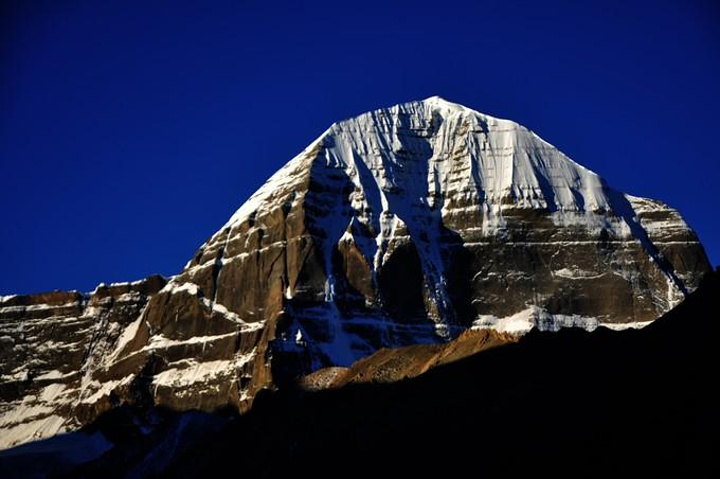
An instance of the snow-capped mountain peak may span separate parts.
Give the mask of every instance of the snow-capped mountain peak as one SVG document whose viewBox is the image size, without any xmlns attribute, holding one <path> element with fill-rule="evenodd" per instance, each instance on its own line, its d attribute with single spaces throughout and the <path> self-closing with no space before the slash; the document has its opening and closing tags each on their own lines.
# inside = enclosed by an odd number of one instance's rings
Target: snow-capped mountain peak
<svg viewBox="0 0 720 479">
<path fill-rule="evenodd" d="M 372 111 L 334 124 L 261 186 L 199 250 L 176 277 L 100 288 L 91 294 L 67 293 L 0 298 L 0 335 L 21 343 L 30 337 L 35 359 L 22 361 L 12 355 L 0 360 L 7 391 L 19 391 L 0 413 L 1 447 L 79 427 L 119 402 L 145 401 L 181 410 L 232 407 L 247 411 L 257 392 L 328 366 L 344 367 L 380 349 L 446 341 L 468 330 L 493 329 L 503 334 L 521 334 L 532 328 L 551 330 L 567 327 L 627 329 L 641 327 L 675 306 L 711 267 L 696 236 L 676 211 L 657 201 L 625 195 L 520 124 L 492 117 L 435 96 Z M 61 320 L 70 327 L 53 350 L 45 346 L 47 335 L 23 332 Z"/>
</svg>

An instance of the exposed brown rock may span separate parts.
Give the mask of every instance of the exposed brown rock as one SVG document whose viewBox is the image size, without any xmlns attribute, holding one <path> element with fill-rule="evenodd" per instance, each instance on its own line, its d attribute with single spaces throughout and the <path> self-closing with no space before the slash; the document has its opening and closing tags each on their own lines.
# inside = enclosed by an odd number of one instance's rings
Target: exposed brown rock
<svg viewBox="0 0 720 479">
<path fill-rule="evenodd" d="M 318 370 L 300 379 L 300 386 L 308 390 L 332 389 L 355 383 L 390 383 L 418 376 L 435 367 L 454 362 L 482 351 L 518 341 L 519 337 L 490 330 L 475 331 L 470 330 L 462 332 L 456 339 L 444 343 L 415 345 L 392 349 L 384 348 L 371 355 L 356 362 L 349 368 L 330 367 Z"/>
</svg>

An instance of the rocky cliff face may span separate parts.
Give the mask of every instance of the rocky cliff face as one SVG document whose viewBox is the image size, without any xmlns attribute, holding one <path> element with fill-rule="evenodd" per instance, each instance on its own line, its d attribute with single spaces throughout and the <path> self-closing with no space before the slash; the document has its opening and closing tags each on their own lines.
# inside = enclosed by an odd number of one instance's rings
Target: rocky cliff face
<svg viewBox="0 0 720 479">
<path fill-rule="evenodd" d="M 93 293 L 86 295 L 76 292 L 55 292 L 33 295 L 1 297 L 0 305 L 0 449 L 79 428 L 112 405 L 111 392 L 122 383 L 122 379 L 102 382 L 93 374 L 106 359 L 106 355 L 131 322 L 141 314 L 150 297 L 167 283 L 163 277 L 155 276 L 139 282 L 98 286 Z"/>
<path fill-rule="evenodd" d="M 85 313 L 97 292 L 87 298 L 71 294 L 52 300 L 52 308 L 60 308 L 51 321 L 48 316 L 37 336 L 72 345 L 73 350 L 103 351 L 79 354 L 66 369 L 47 361 L 58 374 L 76 374 L 78 383 L 63 387 L 74 392 L 68 399 L 74 407 L 39 405 L 45 415 L 63 418 L 53 432 L 82 423 L 117 402 L 166 405 L 181 410 L 199 408 L 208 411 L 226 406 L 247 410 L 257 391 L 327 367 L 349 367 L 354 361 L 387 347 L 443 342 L 467 330 L 493 329 L 500 333 L 520 334 L 534 328 L 554 330 L 564 326 L 578 326 L 590 330 L 603 325 L 614 329 L 645 326 L 683 299 L 710 267 L 698 239 L 674 209 L 653 200 L 637 198 L 613 190 L 597 175 L 568 158 L 522 125 L 488 116 L 435 97 L 365 114 L 333 125 L 305 150 L 279 170 L 205 243 L 182 271 L 165 285 L 138 291 L 130 306 L 109 323 L 97 312 Z M 11 386 L 0 428 L 28 422 L 25 411 L 51 394 L 42 383 L 22 377 L 23 364 L 44 356 L 39 344 L 28 345 L 31 357 L 20 362 L 11 352 L 3 364 L 3 380 L 15 385 L 30 380 L 27 390 Z M 23 310 L 16 309 L 17 297 L 0 303 L 0 314 L 15 315 L 0 340 L 17 345 L 23 329 L 32 326 L 42 295 L 21 300 L 31 304 Z"/>
</svg>

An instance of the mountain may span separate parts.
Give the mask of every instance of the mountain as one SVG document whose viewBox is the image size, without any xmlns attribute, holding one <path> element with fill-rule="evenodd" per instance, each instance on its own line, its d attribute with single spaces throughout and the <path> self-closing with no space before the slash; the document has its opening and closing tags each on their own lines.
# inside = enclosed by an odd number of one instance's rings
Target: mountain
<svg viewBox="0 0 720 479">
<path fill-rule="evenodd" d="M 5 297 L 0 302 L 1 379 L 0 448 L 79 428 L 119 405 L 160 406 L 178 411 L 231 409 L 248 412 L 260 390 L 292 386 L 296 379 L 329 368 L 346 368 L 384 348 L 448 342 L 468 331 L 492 330 L 493 341 L 508 342 L 532 329 L 555 331 L 563 327 L 623 329 L 643 327 L 682 301 L 711 269 L 703 248 L 677 211 L 657 201 L 626 195 L 611 188 L 599 176 L 579 165 L 526 128 L 435 97 L 371 112 L 335 124 L 269 179 L 196 253 L 179 275 L 99 288 L 91 294 L 69 293 Z M 410 364 L 408 376 L 426 370 Z M 441 365 L 442 352 L 426 360 Z M 340 374 L 352 383 L 352 373 Z"/>
<path fill-rule="evenodd" d="M 534 330 L 510 345 L 496 347 L 438 367 L 412 379 L 384 382 L 351 382 L 338 389 L 310 392 L 297 388 L 261 392 L 249 413 L 228 417 L 203 415 L 195 411 L 183 413 L 122 407 L 109 411 L 83 433 L 85 446 L 96 444 L 100 434 L 113 442 L 93 458 L 75 467 L 51 467 L 61 462 L 52 447 L 38 448 L 35 443 L 0 454 L 0 468 L 9 471 L 54 471 L 61 477 L 197 477 L 224 476 L 230 469 L 251 477 L 289 477 L 305 470 L 314 477 L 450 477 L 472 475 L 487 477 L 717 477 L 716 438 L 720 417 L 716 406 L 720 397 L 711 380 L 716 375 L 719 358 L 717 347 L 720 272 L 709 274 L 689 299 L 644 329 L 618 332 L 605 328 L 592 332 L 570 327 L 557 332 Z M 355 374 L 372 369 L 381 376 L 395 369 L 386 356 L 399 350 L 382 350 L 365 359 Z M 411 346 L 414 356 L 431 354 L 436 348 L 458 349 L 467 341 L 462 335 L 449 343 Z M 144 431 L 149 423 L 156 424 L 153 432 Z"/>
<path fill-rule="evenodd" d="M 284 478 L 302 464 L 314 462 L 313 475 L 335 478 L 340 470 L 354 477 L 462 476 L 471 471 L 487 477 L 515 477 L 541 475 L 576 477 L 717 477 L 718 467 L 714 445 L 720 421 L 717 405 L 720 395 L 709 379 L 716 376 L 720 357 L 715 342 L 719 332 L 720 274 L 715 273 L 685 302 L 643 330 L 617 333 L 606 329 L 590 333 L 576 328 L 554 333 L 535 330 L 514 344 L 478 354 L 433 370 L 414 379 L 391 384 L 366 384 L 313 394 L 295 393 L 270 395 L 249 415 L 228 424 L 209 440 L 203 440 L 174 460 L 167 470 L 167 477 L 194 477 L 223 471 L 223 460 L 235 451 L 242 451 L 244 473 Z"/>
</svg>

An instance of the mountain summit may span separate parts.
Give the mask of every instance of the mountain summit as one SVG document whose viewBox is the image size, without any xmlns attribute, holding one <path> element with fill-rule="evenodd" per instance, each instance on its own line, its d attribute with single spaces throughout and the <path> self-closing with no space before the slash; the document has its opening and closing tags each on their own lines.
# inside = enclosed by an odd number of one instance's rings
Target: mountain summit
<svg viewBox="0 0 720 479">
<path fill-rule="evenodd" d="M 498 119 L 436 97 L 370 112 L 335 124 L 272 176 L 200 249 L 176 277 L 100 287 L 92 294 L 67 293 L 3 298 L 0 303 L 1 331 L 23 355 L 0 356 L 5 397 L 0 424 L 7 446 L 79 427 L 118 403 L 153 404 L 179 409 L 249 408 L 258 391 L 327 367 L 344 367 L 383 348 L 448 341 L 466 330 L 493 330 L 501 334 L 521 334 L 533 328 L 552 331 L 564 327 L 625 329 L 644 326 L 670 309 L 696 288 L 710 266 L 699 240 L 677 212 L 660 202 L 623 194 L 528 129 L 512 121 Z M 51 339 L 65 354 L 51 354 L 43 347 Z M 22 333 L 34 327 L 38 334 Z"/>
</svg>

